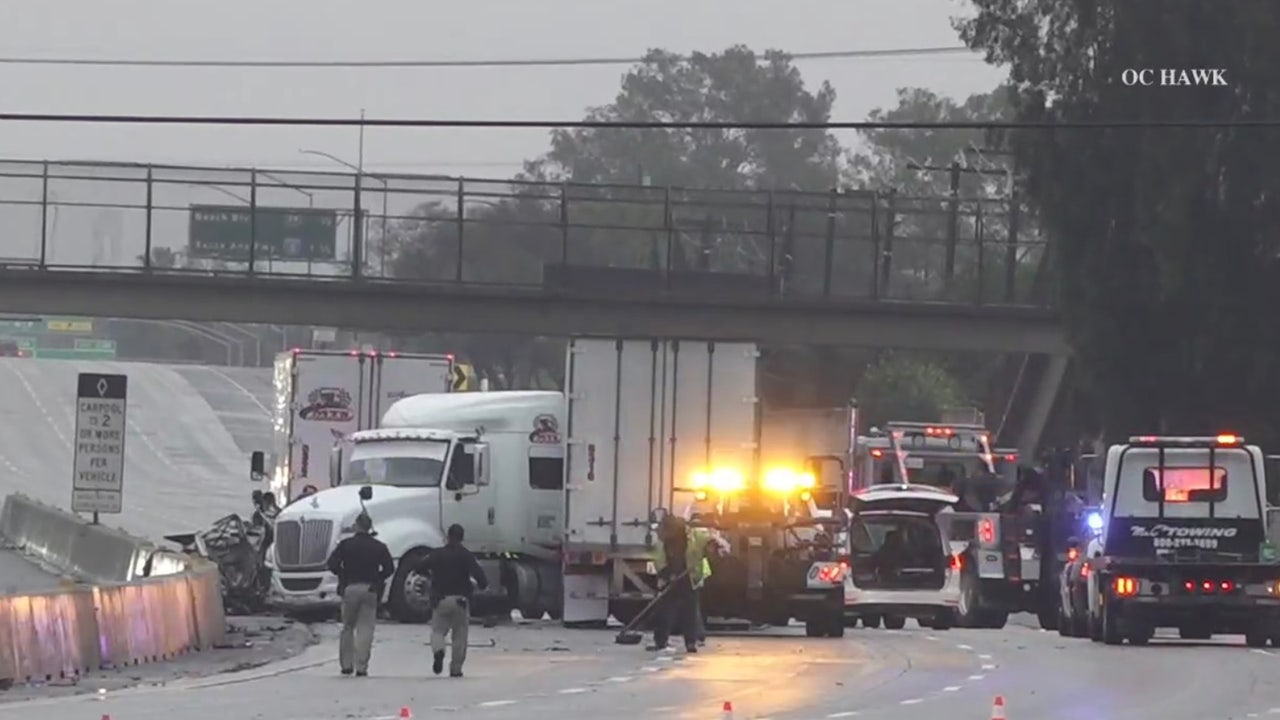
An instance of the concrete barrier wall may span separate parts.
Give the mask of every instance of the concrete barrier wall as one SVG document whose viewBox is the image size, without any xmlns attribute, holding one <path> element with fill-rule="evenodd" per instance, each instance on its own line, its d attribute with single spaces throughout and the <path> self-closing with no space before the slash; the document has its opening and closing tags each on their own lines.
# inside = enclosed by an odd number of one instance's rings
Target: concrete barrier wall
<svg viewBox="0 0 1280 720">
<path fill-rule="evenodd" d="M 59 569 L 93 583 L 57 591 L 0 597 L 0 680 L 29 681 L 75 676 L 98 669 L 164 660 L 190 651 L 207 649 L 225 639 L 226 628 L 217 567 L 210 563 L 162 552 L 145 540 L 132 538 L 123 532 L 87 523 L 74 515 L 18 495 L 10 495 L 0 511 L 0 532 L 8 541 Z M 178 572 L 142 578 L 142 567 Z"/>
<path fill-rule="evenodd" d="M 97 582 L 130 582 L 138 574 L 137 569 L 156 548 L 146 541 L 102 525 L 92 525 L 75 515 L 15 493 L 7 497 L 0 513 L 0 534 L 26 553 L 81 579 Z"/>
</svg>

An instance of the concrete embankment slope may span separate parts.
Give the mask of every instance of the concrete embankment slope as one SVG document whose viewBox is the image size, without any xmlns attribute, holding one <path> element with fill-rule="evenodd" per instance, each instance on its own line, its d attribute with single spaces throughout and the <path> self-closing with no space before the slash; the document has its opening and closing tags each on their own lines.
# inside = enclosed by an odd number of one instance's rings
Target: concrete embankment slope
<svg viewBox="0 0 1280 720">
<path fill-rule="evenodd" d="M 233 380 L 202 368 L 176 368 L 154 364 L 15 359 L 0 359 L 0 388 L 4 389 L 0 412 L 0 492 L 20 492 L 60 508 L 69 506 L 72 472 L 76 377 L 81 372 L 126 374 L 129 378 L 124 507 L 122 515 L 102 519 L 141 537 L 156 539 L 166 534 L 201 529 L 225 514 L 248 512 L 252 487 L 248 480 L 247 445 L 259 445 L 253 449 L 269 449 L 269 433 L 257 444 L 252 435 L 269 432 L 261 396 L 234 387 L 249 382 L 261 392 L 261 372 Z M 235 438 L 228 429 L 227 418 L 238 418 Z M 189 378 L 207 375 L 199 390 Z M 227 392 L 215 394 L 218 381 Z M 210 396 L 220 405 L 221 413 L 212 406 Z M 232 406 L 238 393 L 241 404 Z"/>
</svg>

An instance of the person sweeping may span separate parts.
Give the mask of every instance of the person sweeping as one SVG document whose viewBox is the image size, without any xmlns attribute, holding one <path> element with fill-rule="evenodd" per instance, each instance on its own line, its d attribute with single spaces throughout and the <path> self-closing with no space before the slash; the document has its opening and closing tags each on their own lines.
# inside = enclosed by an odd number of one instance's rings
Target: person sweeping
<svg viewBox="0 0 1280 720">
<path fill-rule="evenodd" d="M 654 554 L 659 582 L 667 586 L 655 621 L 653 643 L 647 649 L 651 651 L 666 651 L 673 628 L 679 628 L 687 652 L 695 654 L 698 650 L 700 619 L 698 615 L 697 589 L 701 587 L 704 577 L 704 561 L 709 534 L 694 532 L 682 518 L 667 516 L 659 528 L 659 546 Z"/>
</svg>

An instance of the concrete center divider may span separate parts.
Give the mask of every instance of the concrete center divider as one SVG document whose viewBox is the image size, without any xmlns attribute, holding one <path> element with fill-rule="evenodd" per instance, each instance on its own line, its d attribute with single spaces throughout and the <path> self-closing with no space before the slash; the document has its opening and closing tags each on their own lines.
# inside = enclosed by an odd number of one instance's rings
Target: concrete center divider
<svg viewBox="0 0 1280 720">
<path fill-rule="evenodd" d="M 82 581 L 54 591 L 0 597 L 0 681 L 21 682 L 73 677 L 95 670 L 165 660 L 187 652 L 207 649 L 225 639 L 226 629 L 218 569 L 213 563 L 162 550 L 152 543 L 117 530 L 90 523 L 73 514 L 15 493 L 6 497 L 0 516 L 0 536 L 17 548 Z"/>
</svg>

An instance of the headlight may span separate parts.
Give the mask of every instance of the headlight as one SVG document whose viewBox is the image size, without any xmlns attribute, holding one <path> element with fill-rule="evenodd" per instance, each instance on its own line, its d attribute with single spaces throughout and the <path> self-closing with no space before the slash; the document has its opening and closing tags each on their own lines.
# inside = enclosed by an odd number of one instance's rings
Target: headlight
<svg viewBox="0 0 1280 720">
<path fill-rule="evenodd" d="M 1099 532 L 1103 529 L 1104 523 L 1101 513 L 1093 512 L 1087 516 L 1086 521 L 1088 528 L 1095 533 Z"/>
<path fill-rule="evenodd" d="M 812 474 L 797 472 L 788 468 L 775 468 L 765 473 L 763 486 L 766 491 L 779 494 L 789 494 L 802 490 L 810 490 L 816 486 L 816 479 Z"/>
<path fill-rule="evenodd" d="M 745 481 L 742 473 L 732 468 L 716 468 L 709 471 L 695 472 L 691 478 L 691 483 L 695 491 L 713 491 L 721 494 L 738 492 L 745 489 Z"/>
</svg>

